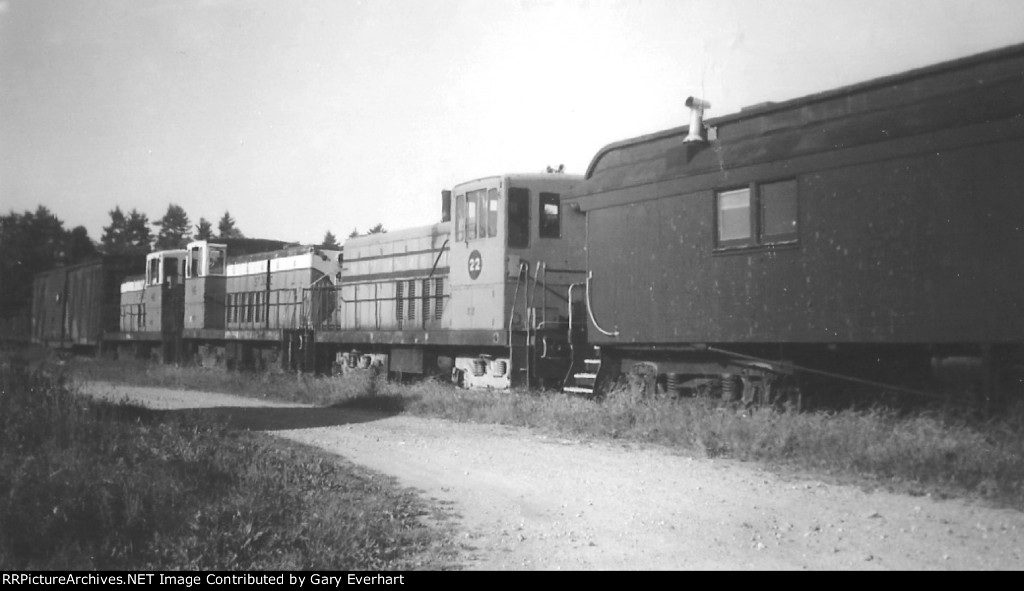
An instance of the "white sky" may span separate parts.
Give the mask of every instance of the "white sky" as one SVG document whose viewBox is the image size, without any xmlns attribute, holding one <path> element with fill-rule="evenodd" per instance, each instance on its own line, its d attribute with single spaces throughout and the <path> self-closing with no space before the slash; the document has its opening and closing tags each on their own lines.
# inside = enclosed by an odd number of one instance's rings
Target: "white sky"
<svg viewBox="0 0 1024 591">
<path fill-rule="evenodd" d="M 214 224 L 227 209 L 247 236 L 317 243 L 328 229 L 341 238 L 381 222 L 390 230 L 432 223 L 440 218 L 440 191 L 462 181 L 505 172 L 531 172 L 564 163 L 569 173 L 582 174 L 598 149 L 611 142 L 688 123 L 684 97 L 695 94 L 713 103 L 707 117 L 729 114 L 748 104 L 788 99 L 1024 41 L 1024 1 L 1005 0 L 371 0 L 0 0 L 0 213 L 21 212 L 46 204 L 69 228 L 83 224 L 97 241 L 114 205 L 159 219 L 172 201 L 184 207 L 194 225 L 203 216 Z"/>
</svg>

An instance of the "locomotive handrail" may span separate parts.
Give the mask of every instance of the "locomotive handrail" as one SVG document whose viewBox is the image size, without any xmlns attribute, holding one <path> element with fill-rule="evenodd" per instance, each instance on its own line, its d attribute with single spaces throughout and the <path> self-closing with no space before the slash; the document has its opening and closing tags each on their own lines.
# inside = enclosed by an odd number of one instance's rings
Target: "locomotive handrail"
<svg viewBox="0 0 1024 591">
<path fill-rule="evenodd" d="M 586 295 L 588 316 L 591 322 L 596 329 L 605 336 L 616 337 L 620 334 L 618 330 L 609 332 L 604 329 L 597 323 L 592 310 L 591 289 L 591 285 L 593 273 L 592 271 L 588 271 L 586 282 Z"/>
<path fill-rule="evenodd" d="M 519 268 L 516 285 L 510 308 L 508 330 L 508 340 L 509 356 L 510 362 L 513 357 L 513 325 L 514 321 L 515 307 L 518 297 L 519 287 L 522 281 L 523 273 L 529 273 L 529 264 L 521 262 Z"/>
<path fill-rule="evenodd" d="M 431 270 L 427 278 L 428 280 L 433 277 L 434 274 L 440 259 L 449 241 L 446 238 L 442 245 L 434 262 Z"/>
<path fill-rule="evenodd" d="M 567 339 L 570 349 L 570 363 L 563 381 L 563 387 L 567 382 L 569 377 L 572 373 L 575 359 L 575 349 L 573 337 L 573 302 L 572 295 L 574 287 L 583 286 L 583 283 L 571 283 L 568 287 L 567 291 L 568 311 L 568 328 Z"/>
</svg>

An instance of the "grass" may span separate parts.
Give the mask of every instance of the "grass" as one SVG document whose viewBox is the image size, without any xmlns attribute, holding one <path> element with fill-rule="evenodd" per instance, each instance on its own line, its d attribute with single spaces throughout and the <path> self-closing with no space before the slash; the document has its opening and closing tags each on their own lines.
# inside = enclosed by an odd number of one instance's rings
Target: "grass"
<svg viewBox="0 0 1024 591">
<path fill-rule="evenodd" d="M 741 409 L 706 400 L 642 396 L 627 387 L 616 389 L 600 402 L 551 392 L 476 392 L 457 389 L 431 380 L 403 385 L 362 378 L 320 378 L 290 375 L 255 375 L 159 366 L 141 366 L 129 372 L 101 362 L 89 362 L 80 374 L 91 379 L 110 379 L 110 371 L 139 384 L 202 389 L 319 404 L 365 408 L 450 419 L 531 427 L 567 436 L 631 441 L 662 445 L 685 453 L 758 462 L 911 493 L 982 498 L 993 504 L 1024 509 L 1024 406 L 1018 406 L 995 419 L 984 420 L 951 410 L 936 409 L 898 412 L 880 408 L 796 413 L 773 408 Z"/>
<path fill-rule="evenodd" d="M 451 568 L 452 551 L 443 528 L 424 524 L 432 509 L 393 481 L 326 454 L 261 434 L 233 430 L 198 413 L 178 415 L 80 398 L 64 380 L 30 368 L 16 356 L 0 356 L 0 570 L 89 569 L 196 570 L 374 570 Z"/>
</svg>

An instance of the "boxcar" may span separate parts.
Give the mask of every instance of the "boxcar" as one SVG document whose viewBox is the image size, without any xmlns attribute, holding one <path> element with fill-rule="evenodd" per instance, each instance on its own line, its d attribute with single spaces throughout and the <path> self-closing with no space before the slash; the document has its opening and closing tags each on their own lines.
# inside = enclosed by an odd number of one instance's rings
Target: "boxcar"
<svg viewBox="0 0 1024 591">
<path fill-rule="evenodd" d="M 1024 46 L 1017 46 L 785 102 L 764 104 L 730 115 L 685 126 L 611 144 L 598 152 L 568 202 L 585 213 L 592 342 L 601 347 L 603 377 L 632 372 L 671 389 L 711 386 L 750 398 L 796 365 L 831 375 L 838 360 L 854 361 L 871 376 L 880 376 L 888 358 L 938 367 L 960 363 L 991 369 L 993 360 L 1018 360 L 1024 335 L 1024 276 L 1016 271 L 1024 246 Z"/>
<path fill-rule="evenodd" d="M 92 261 L 39 273 L 34 277 L 31 328 L 31 342 L 57 348 L 96 347 L 101 345 L 105 333 L 117 331 L 120 323 L 119 287 L 122 280 L 131 273 L 142 269 L 141 257 L 105 257 Z"/>
</svg>

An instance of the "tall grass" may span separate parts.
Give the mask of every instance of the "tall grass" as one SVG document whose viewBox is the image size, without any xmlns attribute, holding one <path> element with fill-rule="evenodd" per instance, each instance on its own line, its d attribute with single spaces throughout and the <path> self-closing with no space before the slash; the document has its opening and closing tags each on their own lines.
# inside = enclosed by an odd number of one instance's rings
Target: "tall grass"
<svg viewBox="0 0 1024 591">
<path fill-rule="evenodd" d="M 196 370 L 151 368 L 148 376 L 170 375 L 191 387 L 305 401 L 317 404 L 370 408 L 463 421 L 487 422 L 543 429 L 569 436 L 647 442 L 698 455 L 754 461 L 826 474 L 923 494 L 978 496 L 999 504 L 1024 509 L 1024 406 L 1020 405 L 995 419 L 983 420 L 958 412 L 933 409 L 899 413 L 881 408 L 832 412 L 794 412 L 773 408 L 741 408 L 710 400 L 641 396 L 637 390 L 626 387 L 615 389 L 604 400 L 590 400 L 554 392 L 541 393 L 528 391 L 493 392 L 461 390 L 432 380 L 411 384 L 397 384 L 363 378 L 323 378 L 199 372 L 201 383 L 192 382 Z M 133 379 L 148 375 L 136 372 Z"/>
<path fill-rule="evenodd" d="M 796 412 L 770 407 L 744 408 L 704 399 L 676 399 L 664 396 L 644 397 L 637 390 L 625 387 L 614 390 L 603 400 L 589 400 L 553 392 L 470 392 L 427 382 L 408 386 L 384 385 L 378 391 L 403 398 L 406 412 L 455 420 L 497 423 L 543 429 L 567 435 L 654 443 L 698 455 L 754 461 L 884 485 L 909 492 L 982 497 L 997 503 L 1024 509 L 1024 406 L 1018 406 L 996 419 L 984 421 L 941 410 L 924 410 L 907 414 L 881 408 L 835 412 Z"/>
<path fill-rule="evenodd" d="M 398 490 L 392 482 L 332 457 L 262 435 L 232 431 L 197 414 L 175 415 L 94 401 L 75 395 L 64 382 L 5 363 L 0 370 L 0 570 L 47 569 L 344 569 L 446 568 L 448 552 L 441 534 L 425 527 L 420 519 L 428 510 L 411 492 Z"/>
</svg>

